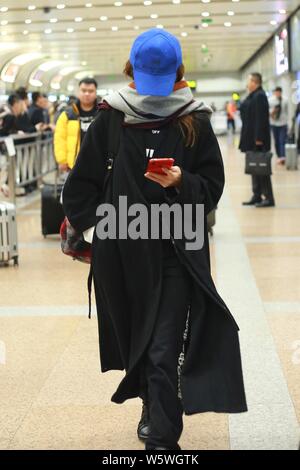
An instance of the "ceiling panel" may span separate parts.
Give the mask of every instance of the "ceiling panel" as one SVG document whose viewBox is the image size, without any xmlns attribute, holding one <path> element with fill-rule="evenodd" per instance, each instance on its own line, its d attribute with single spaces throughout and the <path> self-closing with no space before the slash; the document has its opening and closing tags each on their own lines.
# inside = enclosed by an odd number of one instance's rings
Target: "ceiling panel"
<svg viewBox="0 0 300 470">
<path fill-rule="evenodd" d="M 264 42 L 299 4 L 299 0 L 274 1 L 246 0 L 235 1 L 229 0 L 213 0 L 204 2 L 200 0 L 153 0 L 151 5 L 144 6 L 144 0 L 124 0 L 121 6 L 115 6 L 114 1 L 100 0 L 90 2 L 77 0 L 56 1 L 30 0 L 0 0 L 0 65 L 3 66 L 2 53 L 6 54 L 10 47 L 20 50 L 34 51 L 40 49 L 47 59 L 63 60 L 66 66 L 72 65 L 92 70 L 97 74 L 119 74 L 129 54 L 131 44 L 137 34 L 151 27 L 162 26 L 174 34 L 181 40 L 186 68 L 187 72 L 202 71 L 237 71 Z M 208 26 L 203 28 L 203 20 L 208 22 Z M 36 8 L 28 10 L 30 5 Z M 206 46 L 203 52 L 202 44 Z M 44 8 L 45 2 L 48 7 Z"/>
</svg>

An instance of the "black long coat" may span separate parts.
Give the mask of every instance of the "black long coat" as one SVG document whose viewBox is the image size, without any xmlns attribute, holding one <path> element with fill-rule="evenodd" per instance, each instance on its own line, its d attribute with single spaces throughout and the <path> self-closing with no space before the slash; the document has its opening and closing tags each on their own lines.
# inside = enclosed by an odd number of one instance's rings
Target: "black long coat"
<svg viewBox="0 0 300 470">
<path fill-rule="evenodd" d="M 260 87 L 248 95 L 241 105 L 241 113 L 242 125 L 240 142 L 239 147 L 242 152 L 252 151 L 256 149 L 256 141 L 262 141 L 264 150 L 269 152 L 271 144 L 269 116 L 269 106 L 267 97 L 262 87 Z"/>
<path fill-rule="evenodd" d="M 139 382 L 140 364 L 151 337 L 158 307 L 162 285 L 161 248 L 160 240 L 149 239 L 99 240 L 94 233 L 92 248 L 93 275 L 98 317 L 101 372 L 115 369 L 127 371 L 111 400 L 120 404 L 129 398 L 140 396 Z M 183 405 L 186 414 L 209 411 L 224 412 L 241 412 L 247 410 L 243 381 L 237 325 L 227 306 L 218 294 L 211 276 L 207 234 L 205 230 L 205 244 L 201 250 L 185 250 L 185 239 L 175 239 L 175 245 L 178 255 L 190 273 L 193 286 L 190 314 L 190 337 L 181 376 L 181 386 Z M 182 168 L 182 183 L 179 195 L 171 198 L 170 191 L 160 187 L 167 203 L 176 202 L 183 203 L 204 204 L 206 213 L 215 207 L 221 196 L 224 184 L 224 171 L 220 150 L 208 117 L 203 113 L 197 113 L 196 121 L 199 132 L 197 143 L 191 148 L 185 147 L 184 140 L 177 125 L 169 124 L 168 137 L 163 143 L 161 155 L 174 156 L 176 165 Z M 70 173 L 63 190 L 63 201 L 65 213 L 74 227 L 82 232 L 99 221 L 95 215 L 97 206 L 101 202 L 107 152 L 107 139 L 110 110 L 103 110 L 89 128 L 75 165 Z M 117 208 L 119 195 L 128 195 L 128 205 L 139 202 L 145 203 L 142 191 L 146 163 L 144 137 L 144 129 L 126 127 L 122 129 L 119 154 L 114 163 L 112 201 Z"/>
</svg>

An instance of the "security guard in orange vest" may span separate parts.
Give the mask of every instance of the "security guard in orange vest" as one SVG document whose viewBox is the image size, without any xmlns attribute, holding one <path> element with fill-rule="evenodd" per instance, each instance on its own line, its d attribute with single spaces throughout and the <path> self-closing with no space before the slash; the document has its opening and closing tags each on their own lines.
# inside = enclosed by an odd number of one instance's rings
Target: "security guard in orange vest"
<svg viewBox="0 0 300 470">
<path fill-rule="evenodd" d="M 56 160 L 59 165 L 60 171 L 67 171 L 73 167 L 83 139 L 88 128 L 97 113 L 97 82 L 92 78 L 85 78 L 80 81 L 79 86 L 78 98 L 77 102 L 73 104 L 61 113 L 57 121 L 54 136 L 54 151 Z"/>
</svg>

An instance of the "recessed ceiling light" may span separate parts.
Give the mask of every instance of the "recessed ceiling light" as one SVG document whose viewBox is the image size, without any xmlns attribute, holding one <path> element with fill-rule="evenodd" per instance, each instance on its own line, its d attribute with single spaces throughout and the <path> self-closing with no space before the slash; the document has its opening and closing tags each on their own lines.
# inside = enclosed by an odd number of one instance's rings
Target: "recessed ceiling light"
<svg viewBox="0 0 300 470">
<path fill-rule="evenodd" d="M 86 61 L 82 61 L 81 64 L 82 66 L 86 66 L 87 64 L 87 62 Z"/>
<path fill-rule="evenodd" d="M 89 30 L 91 32 L 96 32 L 96 28 L 94 27 L 90 27 Z"/>
<path fill-rule="evenodd" d="M 25 22 L 25 24 L 31 24 L 32 22 L 32 20 L 30 19 L 26 19 Z"/>
<path fill-rule="evenodd" d="M 155 26 L 158 27 L 156 28 L 162 29 L 165 27 L 161 24 L 159 24 Z"/>
<path fill-rule="evenodd" d="M 28 8 L 28 10 L 32 11 L 36 9 L 36 6 L 32 5 L 29 5 Z"/>
<path fill-rule="evenodd" d="M 145 2 L 144 0 L 144 5 L 147 6 L 148 6 L 152 5 L 152 1 L 148 0 L 146 0 Z"/>
<path fill-rule="evenodd" d="M 86 2 L 85 7 L 90 8 L 94 5 L 91 3 L 87 3 Z"/>
<path fill-rule="evenodd" d="M 158 14 L 152 14 L 151 13 L 150 18 L 155 19 L 159 18 L 158 17 Z"/>
<path fill-rule="evenodd" d="M 227 15 L 230 16 L 234 16 L 235 15 L 234 11 L 227 11 Z"/>
<path fill-rule="evenodd" d="M 47 34 L 51 34 L 52 32 L 53 31 L 49 28 L 48 28 L 44 30 L 44 33 Z"/>
<path fill-rule="evenodd" d="M 186 32 L 181 32 L 181 36 L 183 37 L 187 37 L 188 35 L 188 33 Z"/>
<path fill-rule="evenodd" d="M 51 23 L 57 23 L 58 21 L 58 19 L 56 18 L 52 18 L 48 21 Z"/>
<path fill-rule="evenodd" d="M 202 27 L 207 28 L 208 27 L 208 23 L 202 23 Z"/>
<path fill-rule="evenodd" d="M 232 25 L 232 23 L 230 22 L 224 22 L 224 26 L 227 27 L 231 27 Z"/>
<path fill-rule="evenodd" d="M 116 26 L 112 26 L 111 30 L 112 28 L 112 31 L 118 31 L 118 27 Z"/>
<path fill-rule="evenodd" d="M 66 32 L 69 33 L 73 33 L 74 31 L 74 29 L 72 28 L 67 28 Z"/>
<path fill-rule="evenodd" d="M 65 8 L 65 4 L 59 4 L 55 7 L 58 9 L 64 9 Z"/>
<path fill-rule="evenodd" d="M 81 17 L 75 17 L 74 20 L 76 22 L 82 22 L 83 20 L 83 18 Z"/>
<path fill-rule="evenodd" d="M 100 19 L 102 21 L 107 21 L 108 19 L 108 17 L 106 16 L 101 16 Z"/>
<path fill-rule="evenodd" d="M 272 20 L 271 19 L 270 24 L 274 26 L 277 25 L 277 21 L 276 20 Z"/>
<path fill-rule="evenodd" d="M 0 24 L 3 26 L 6 26 L 8 23 L 8 21 L 6 20 L 2 20 Z"/>
<path fill-rule="evenodd" d="M 8 7 L 1 7 L 0 9 L 1 13 L 2 11 L 3 13 L 8 11 Z"/>
<path fill-rule="evenodd" d="M 134 28 L 135 30 L 139 30 L 139 26 L 137 25 L 135 25 Z"/>
<path fill-rule="evenodd" d="M 202 16 L 206 17 L 210 16 L 210 13 L 208 12 L 204 12 L 203 11 Z"/>
<path fill-rule="evenodd" d="M 24 30 L 23 33 L 23 35 L 27 35 L 28 34 L 28 30 Z"/>
<path fill-rule="evenodd" d="M 208 46 L 206 44 L 201 44 L 203 45 L 200 47 L 205 48 Z"/>
<path fill-rule="evenodd" d="M 127 20 L 132 20 L 133 18 L 133 16 L 131 15 L 126 15 L 125 18 Z"/>
<path fill-rule="evenodd" d="M 210 0 L 202 0 L 202 3 L 210 3 Z"/>
<path fill-rule="evenodd" d="M 286 14 L 286 10 L 284 9 L 279 9 L 279 14 Z"/>
<path fill-rule="evenodd" d="M 119 7 L 123 5 L 124 4 L 120 1 L 117 1 L 113 4 L 117 7 Z"/>
<path fill-rule="evenodd" d="M 180 4 L 181 2 L 181 0 L 172 0 L 173 4 Z"/>
<path fill-rule="evenodd" d="M 232 0 L 232 2 L 239 2 L 241 0 Z"/>
</svg>

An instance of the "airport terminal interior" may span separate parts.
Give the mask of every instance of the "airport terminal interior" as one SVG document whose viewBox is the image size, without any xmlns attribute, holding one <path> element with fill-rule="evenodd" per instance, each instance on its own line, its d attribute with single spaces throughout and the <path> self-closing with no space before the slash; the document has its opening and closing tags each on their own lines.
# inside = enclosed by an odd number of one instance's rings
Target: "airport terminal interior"
<svg viewBox="0 0 300 470">
<path fill-rule="evenodd" d="M 111 397 L 124 375 L 123 371 L 100 372 L 97 319 L 94 295 L 92 293 L 92 316 L 88 318 L 87 278 L 90 266 L 62 254 L 60 235 L 42 225 L 43 192 L 46 187 L 59 189 L 67 175 L 57 164 L 53 141 L 60 117 L 77 98 L 80 81 L 87 77 L 96 79 L 98 103 L 130 82 L 122 73 L 134 39 L 148 29 L 166 30 L 178 38 L 182 46 L 185 77 L 194 96 L 212 108 L 211 123 L 221 148 L 225 171 L 225 189 L 215 212 L 215 221 L 209 236 L 212 275 L 218 291 L 232 312 L 240 328 L 239 335 L 248 412 L 230 414 L 207 412 L 185 417 L 180 445 L 183 450 L 298 450 L 300 441 L 300 67 L 300 0 L 134 0 L 93 0 L 89 4 L 83 0 L 0 0 L 0 351 L 0 450 L 43 449 L 144 450 L 144 444 L 137 439 L 136 428 L 141 412 L 141 399 L 134 398 L 121 405 L 112 402 Z M 252 197 L 251 175 L 245 173 L 245 153 L 238 148 L 243 124 L 241 110 L 248 93 L 247 82 L 252 73 L 260 74 L 270 109 L 273 200 L 269 205 L 242 205 Z M 16 116 L 18 103 L 30 121 L 38 107 L 41 112 L 41 120 L 29 122 L 30 130 L 7 129 L 7 116 Z M 281 127 L 285 129 L 283 147 L 276 141 L 274 103 L 280 95 Z M 5 235 L 6 229 L 14 241 Z"/>
</svg>

